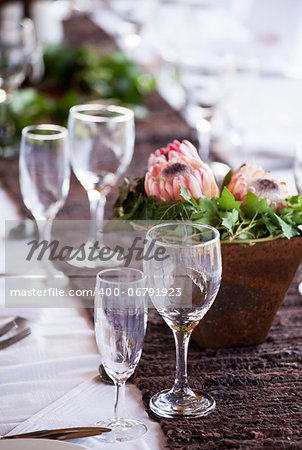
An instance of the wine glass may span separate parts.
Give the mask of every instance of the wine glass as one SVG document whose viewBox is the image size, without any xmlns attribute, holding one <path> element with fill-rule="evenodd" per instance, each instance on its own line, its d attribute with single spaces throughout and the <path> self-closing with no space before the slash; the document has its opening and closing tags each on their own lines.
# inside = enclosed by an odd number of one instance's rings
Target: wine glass
<svg viewBox="0 0 302 450">
<path fill-rule="evenodd" d="M 24 80 L 26 74 L 28 58 L 28 54 L 26 48 L 25 30 L 23 24 L 9 19 L 0 18 L 0 144 L 1 156 L 7 157 L 12 155 L 15 150 L 13 144 L 14 128 L 14 124 L 9 115 L 8 110 L 9 94 L 14 90 L 19 87 Z"/>
<path fill-rule="evenodd" d="M 95 306 L 95 330 L 97 343 L 101 356 L 103 366 L 106 372 L 115 384 L 114 418 L 101 421 L 97 425 L 111 428 L 111 432 L 100 436 L 101 441 L 114 442 L 126 441 L 138 438 L 144 434 L 147 430 L 146 426 L 137 420 L 124 418 L 124 406 L 125 382 L 133 373 L 139 361 L 142 352 L 147 320 L 147 309 L 146 278 L 142 271 L 131 268 L 105 269 L 98 273 L 96 283 Z"/>
<path fill-rule="evenodd" d="M 204 416 L 212 412 L 215 408 L 215 401 L 209 394 L 193 392 L 188 383 L 187 374 L 187 354 L 189 339 L 194 328 L 207 312 L 214 301 L 220 285 L 221 275 L 221 257 L 219 232 L 211 226 L 184 222 L 180 223 L 173 222 L 157 225 L 151 228 L 146 235 L 145 253 L 150 255 L 144 259 L 144 271 L 147 277 L 147 284 L 151 300 L 155 307 L 173 332 L 176 348 L 176 376 L 174 384 L 171 390 L 165 390 L 154 395 L 150 401 L 150 408 L 157 416 L 169 418 L 186 417 L 191 418 Z"/>
<path fill-rule="evenodd" d="M 74 173 L 87 192 L 90 204 L 91 224 L 90 237 L 89 241 L 94 243 L 101 238 L 103 226 L 106 197 L 111 189 L 116 183 L 119 177 L 127 168 L 131 161 L 133 153 L 135 133 L 134 128 L 134 115 L 132 110 L 118 106 L 95 104 L 73 106 L 70 110 L 68 127 L 71 149 L 71 162 Z"/>
<path fill-rule="evenodd" d="M 297 144 L 296 149 L 294 161 L 294 176 L 297 190 L 299 194 L 302 194 L 302 143 L 298 143 L 300 144 Z M 298 285 L 298 289 L 301 295 L 302 295 L 302 282 Z"/>
<path fill-rule="evenodd" d="M 24 202 L 26 206 L 32 213 L 36 221 L 39 233 L 39 241 L 45 241 L 49 243 L 51 239 L 51 229 L 54 218 L 65 202 L 69 189 L 70 170 L 68 138 L 68 132 L 66 128 L 61 126 L 44 124 L 29 126 L 22 130 L 19 165 L 20 187 Z M 41 260 L 46 270 L 46 278 L 64 278 L 63 274 L 55 269 L 49 261 L 48 255 L 49 249 Z"/>
</svg>

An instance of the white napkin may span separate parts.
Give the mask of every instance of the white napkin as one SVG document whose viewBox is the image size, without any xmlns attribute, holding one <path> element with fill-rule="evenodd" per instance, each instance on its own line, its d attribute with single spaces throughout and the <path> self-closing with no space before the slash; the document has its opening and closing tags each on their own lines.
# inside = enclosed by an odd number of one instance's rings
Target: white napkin
<svg viewBox="0 0 302 450">
<path fill-rule="evenodd" d="M 70 308 L 66 309 L 45 309 L 43 317 L 36 322 L 29 322 L 32 333 L 28 337 L 6 349 L 0 351 L 0 435 L 8 433 L 17 425 L 22 423 L 32 416 L 58 399 L 78 385 L 96 374 L 100 359 L 95 342 L 94 333 L 83 311 Z"/>
<path fill-rule="evenodd" d="M 98 376 L 81 384 L 66 394 L 56 401 L 13 429 L 9 434 L 13 434 L 27 432 L 42 429 L 79 426 L 93 426 L 100 420 L 113 417 L 114 391 L 114 387 L 100 382 Z M 151 421 L 148 417 L 141 400 L 141 393 L 135 385 L 127 384 L 126 389 L 126 417 L 138 419 L 146 425 L 148 429 L 147 433 L 141 438 L 128 443 L 108 444 L 101 443 L 96 437 L 76 440 L 72 441 L 83 445 L 87 448 L 95 448 L 104 447 L 108 449 L 155 450 L 159 450 L 165 447 L 166 441 L 158 423 Z"/>
</svg>

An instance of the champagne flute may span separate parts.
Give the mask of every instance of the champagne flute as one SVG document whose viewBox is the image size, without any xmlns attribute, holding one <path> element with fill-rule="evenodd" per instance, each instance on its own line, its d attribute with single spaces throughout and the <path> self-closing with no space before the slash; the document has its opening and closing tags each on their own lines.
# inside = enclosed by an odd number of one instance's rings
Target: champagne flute
<svg viewBox="0 0 302 450">
<path fill-rule="evenodd" d="M 112 432 L 99 436 L 100 440 L 108 442 L 118 442 L 136 439 L 143 435 L 147 430 L 146 426 L 137 420 L 124 418 L 123 413 L 124 406 L 125 382 L 133 373 L 139 361 L 142 351 L 147 321 L 147 308 L 146 279 L 144 274 L 139 270 L 131 268 L 105 269 L 98 273 L 96 284 L 95 307 L 95 328 L 96 338 L 104 369 L 115 384 L 114 418 L 101 421 L 97 425 L 111 428 Z"/>
<path fill-rule="evenodd" d="M 174 384 L 171 390 L 165 390 L 154 395 L 150 401 L 150 408 L 157 416 L 170 418 L 185 417 L 191 418 L 204 416 L 212 412 L 215 408 L 215 400 L 209 395 L 204 393 L 200 394 L 193 392 L 188 383 L 187 374 L 187 354 L 189 339 L 194 328 L 207 312 L 214 301 L 220 285 L 221 275 L 221 257 L 219 231 L 207 225 L 182 222 L 169 223 L 156 225 L 147 232 L 145 248 L 145 254 L 150 256 L 144 259 L 144 271 L 147 277 L 147 283 L 150 297 L 155 307 L 173 332 L 176 348 L 176 376 Z M 156 254 L 162 256 L 156 258 Z"/>
<path fill-rule="evenodd" d="M 60 126 L 43 124 L 44 125 L 30 126 L 23 129 L 21 141 L 19 167 L 20 187 L 24 202 L 26 206 L 32 213 L 36 221 L 39 233 L 39 240 L 42 241 L 50 242 L 52 224 L 55 217 L 64 204 L 69 190 L 70 169 L 68 139 L 68 132 L 66 128 Z M 46 257 L 41 260 L 46 270 L 47 278 L 61 278 L 65 276 L 54 268 L 49 262 L 49 258 Z M 49 256 L 49 249 L 45 254 Z"/>
<path fill-rule="evenodd" d="M 74 173 L 87 192 L 90 204 L 91 222 L 90 237 L 89 241 L 94 243 L 102 233 L 104 217 L 104 211 L 107 195 L 116 183 L 120 175 L 125 172 L 131 161 L 133 153 L 135 133 L 134 128 L 134 115 L 132 110 L 118 106 L 95 104 L 73 106 L 70 110 L 68 127 L 71 147 L 71 160 Z"/>
<path fill-rule="evenodd" d="M 299 194 L 302 194 L 302 143 L 298 143 L 300 144 L 297 144 L 296 149 L 294 161 L 294 175 L 296 187 Z M 302 282 L 298 285 L 298 289 L 301 295 L 302 295 Z"/>
</svg>

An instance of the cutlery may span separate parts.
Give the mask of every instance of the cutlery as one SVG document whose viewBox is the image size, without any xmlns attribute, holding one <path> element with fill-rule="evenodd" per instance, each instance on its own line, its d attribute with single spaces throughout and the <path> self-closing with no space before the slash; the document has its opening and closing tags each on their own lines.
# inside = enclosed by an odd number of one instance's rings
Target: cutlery
<svg viewBox="0 0 302 450">
<path fill-rule="evenodd" d="M 30 328 L 27 328 L 25 329 L 11 337 L 6 339 L 0 340 L 0 350 L 4 349 L 23 339 L 28 336 L 31 332 Z"/>
<path fill-rule="evenodd" d="M 111 430 L 110 428 L 98 427 L 76 427 L 72 428 L 66 428 L 47 430 L 42 430 L 12 435 L 2 436 L 0 439 L 15 439 L 34 438 L 60 440 L 72 439 L 93 436 L 101 434 L 106 432 L 110 432 Z"/>
<path fill-rule="evenodd" d="M 12 320 L 4 325 L 0 327 L 0 337 L 7 333 L 8 332 L 12 329 L 19 326 L 20 325 L 27 320 L 23 318 L 18 316 Z"/>
</svg>

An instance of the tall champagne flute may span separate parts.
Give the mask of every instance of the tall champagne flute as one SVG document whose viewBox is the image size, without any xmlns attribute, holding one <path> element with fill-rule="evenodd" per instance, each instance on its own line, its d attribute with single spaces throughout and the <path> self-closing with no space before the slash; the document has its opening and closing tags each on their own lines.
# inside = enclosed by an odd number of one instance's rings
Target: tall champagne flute
<svg viewBox="0 0 302 450">
<path fill-rule="evenodd" d="M 146 426 L 137 420 L 124 418 L 124 406 L 125 382 L 133 373 L 139 361 L 142 351 L 147 321 L 147 308 L 146 279 L 144 274 L 140 270 L 129 268 L 120 268 L 116 269 L 107 269 L 98 273 L 96 284 L 95 307 L 95 328 L 96 338 L 102 361 L 103 366 L 115 385 L 114 417 L 98 423 L 98 425 L 111 428 L 112 432 L 100 436 L 101 441 L 114 442 L 126 441 L 138 438 L 144 434 L 147 430 Z"/>
<path fill-rule="evenodd" d="M 154 395 L 150 401 L 150 409 L 159 416 L 169 418 L 184 417 L 200 417 L 208 414 L 215 409 L 215 400 L 209 395 L 204 393 L 200 394 L 193 392 L 188 383 L 187 374 L 187 353 L 189 340 L 193 330 L 210 308 L 219 289 L 221 277 L 221 263 L 220 240 L 218 231 L 210 226 L 183 222 L 168 223 L 156 225 L 147 232 L 145 248 L 145 255 L 149 255 L 144 261 L 144 271 L 147 277 L 147 283 L 150 297 L 155 307 L 173 332 L 176 348 L 176 376 L 174 384 L 171 390 L 165 390 Z"/>
<path fill-rule="evenodd" d="M 294 176 L 297 190 L 299 194 L 302 194 L 302 143 L 298 143 L 296 147 L 296 149 L 294 161 Z M 298 285 L 298 289 L 301 295 L 302 295 L 302 282 Z"/>
<path fill-rule="evenodd" d="M 69 190 L 70 170 L 68 136 L 68 132 L 66 128 L 60 126 L 43 124 L 44 125 L 28 126 L 22 130 L 22 134 L 20 151 L 19 170 L 20 183 L 21 191 L 25 205 L 32 213 L 36 221 L 39 233 L 39 240 L 50 242 L 52 224 L 55 217 L 64 204 Z M 62 273 L 54 269 L 54 268 L 47 257 L 42 259 L 47 277 L 63 277 Z"/>
<path fill-rule="evenodd" d="M 134 128 L 134 115 L 132 110 L 112 105 L 108 106 L 97 104 L 76 105 L 70 109 L 68 125 L 71 149 L 71 160 L 74 173 L 87 192 L 90 204 L 91 220 L 90 241 L 95 242 L 101 234 L 103 227 L 104 211 L 107 194 L 116 183 L 120 175 L 125 172 L 131 161 L 133 153 L 135 133 Z"/>
</svg>

